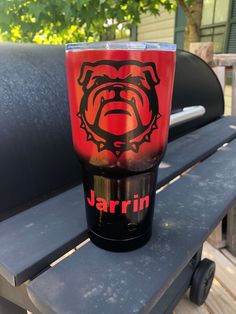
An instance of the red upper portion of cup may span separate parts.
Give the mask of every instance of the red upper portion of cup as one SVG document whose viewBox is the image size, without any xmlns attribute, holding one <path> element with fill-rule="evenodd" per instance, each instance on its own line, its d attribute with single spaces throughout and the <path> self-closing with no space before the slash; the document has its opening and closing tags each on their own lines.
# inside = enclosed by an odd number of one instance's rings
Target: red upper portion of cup
<svg viewBox="0 0 236 314">
<path fill-rule="evenodd" d="M 120 169 L 137 172 L 148 170 L 159 163 L 167 144 L 173 85 L 175 65 L 175 51 L 143 50 L 81 50 L 74 49 L 66 51 L 66 60 L 73 141 L 75 149 L 81 161 L 103 169 Z"/>
</svg>

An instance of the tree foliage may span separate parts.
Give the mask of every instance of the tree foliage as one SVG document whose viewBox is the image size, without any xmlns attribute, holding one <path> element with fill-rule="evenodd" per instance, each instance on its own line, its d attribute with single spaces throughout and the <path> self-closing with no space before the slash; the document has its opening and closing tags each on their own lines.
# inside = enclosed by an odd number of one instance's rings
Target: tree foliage
<svg viewBox="0 0 236 314">
<path fill-rule="evenodd" d="M 114 39 L 114 35 L 117 30 L 122 31 L 122 29 L 131 29 L 133 25 L 139 23 L 141 14 L 149 12 L 155 16 L 160 14 L 161 7 L 170 12 L 179 4 L 183 9 L 189 21 L 192 21 L 191 15 L 194 11 L 194 3 L 200 0 L 0 0 L 0 40 L 19 42 L 51 43 L 60 44 L 68 42 L 105 40 Z"/>
<path fill-rule="evenodd" d="M 164 7 L 168 11 L 175 9 L 175 1 L 167 0 L 105 0 L 0 0 L 0 35 L 3 40 L 8 40 L 18 42 L 55 43 L 61 43 L 77 41 L 85 41 L 98 40 L 102 37 L 108 37 L 101 35 L 112 34 L 118 25 L 125 25 L 126 28 L 131 28 L 133 24 L 140 22 L 140 14 L 148 12 L 157 16 L 160 12 L 160 7 Z"/>
</svg>

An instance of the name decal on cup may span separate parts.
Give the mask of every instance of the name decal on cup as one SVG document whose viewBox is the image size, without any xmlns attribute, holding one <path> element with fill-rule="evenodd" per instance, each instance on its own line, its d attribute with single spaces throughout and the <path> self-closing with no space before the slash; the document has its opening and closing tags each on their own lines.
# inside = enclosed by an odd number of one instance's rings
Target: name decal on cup
<svg viewBox="0 0 236 314">
<path fill-rule="evenodd" d="M 128 210 L 129 211 L 136 212 L 144 210 L 144 209 L 149 207 L 150 200 L 150 196 L 148 195 L 141 197 L 140 198 L 138 194 L 133 194 L 133 199 L 125 200 L 119 201 L 121 200 L 111 200 L 107 201 L 107 200 L 101 197 L 95 197 L 95 192 L 91 188 L 90 192 L 90 196 L 86 198 L 87 202 L 91 207 L 95 207 L 97 210 L 108 213 L 115 214 L 120 209 L 122 214 L 126 214 Z"/>
</svg>

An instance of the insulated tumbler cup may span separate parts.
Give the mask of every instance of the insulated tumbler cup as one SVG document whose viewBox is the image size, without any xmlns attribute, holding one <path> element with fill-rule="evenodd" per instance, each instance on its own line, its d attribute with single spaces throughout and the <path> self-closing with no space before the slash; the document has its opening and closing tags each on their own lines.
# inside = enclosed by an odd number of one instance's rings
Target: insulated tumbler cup
<svg viewBox="0 0 236 314">
<path fill-rule="evenodd" d="M 66 45 L 66 61 L 73 143 L 76 152 L 82 166 L 87 222 L 90 237 L 93 243 L 105 249 L 117 251 L 131 250 L 141 246 L 149 240 L 151 234 L 156 188 L 157 170 L 167 144 L 175 65 L 175 45 L 162 43 L 122 42 L 101 42 L 99 43 L 79 43 Z"/>
</svg>

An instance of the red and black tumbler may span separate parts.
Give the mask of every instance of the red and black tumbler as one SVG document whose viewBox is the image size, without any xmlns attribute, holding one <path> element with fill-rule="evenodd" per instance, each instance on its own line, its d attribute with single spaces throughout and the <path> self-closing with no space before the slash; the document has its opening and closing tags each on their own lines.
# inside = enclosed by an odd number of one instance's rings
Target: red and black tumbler
<svg viewBox="0 0 236 314">
<path fill-rule="evenodd" d="M 148 241 L 151 235 L 156 189 L 157 171 L 167 143 L 175 65 L 175 45 L 162 43 L 122 42 L 102 42 L 100 43 L 82 43 L 66 45 L 66 60 L 73 141 L 74 147 L 82 166 L 87 219 L 90 239 L 97 245 L 105 249 L 119 251 L 131 250 L 141 246 Z"/>
</svg>

